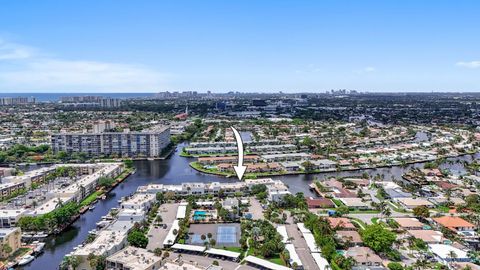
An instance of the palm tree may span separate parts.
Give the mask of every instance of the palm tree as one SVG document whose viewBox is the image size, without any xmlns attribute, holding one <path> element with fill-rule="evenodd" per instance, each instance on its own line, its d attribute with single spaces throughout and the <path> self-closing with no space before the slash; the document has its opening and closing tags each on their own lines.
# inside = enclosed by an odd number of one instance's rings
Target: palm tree
<svg viewBox="0 0 480 270">
<path fill-rule="evenodd" d="M 257 242 L 259 237 L 261 234 L 261 229 L 258 227 L 253 227 L 252 230 L 252 235 L 255 242 Z"/>
<path fill-rule="evenodd" d="M 455 260 L 458 256 L 455 252 L 456 251 L 451 250 L 451 252 L 450 250 L 447 257 L 450 259 L 450 266 L 452 267 L 453 264 Z"/>
</svg>

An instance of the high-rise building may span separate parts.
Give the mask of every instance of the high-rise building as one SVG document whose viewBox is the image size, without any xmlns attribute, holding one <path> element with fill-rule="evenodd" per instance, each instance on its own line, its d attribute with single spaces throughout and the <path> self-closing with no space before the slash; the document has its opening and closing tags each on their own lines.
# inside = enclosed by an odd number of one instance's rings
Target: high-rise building
<svg viewBox="0 0 480 270">
<path fill-rule="evenodd" d="M 32 97 L 0 97 L 0 105 L 18 105 L 27 104 L 36 103 L 36 98 Z"/>
<path fill-rule="evenodd" d="M 84 153 L 88 156 L 92 157 L 105 156 L 132 157 L 145 157 L 149 158 L 161 156 L 162 151 L 170 144 L 170 129 L 166 126 L 158 126 L 148 131 L 134 132 L 127 130 L 123 132 L 110 132 L 88 133 L 59 133 L 51 136 L 51 144 L 53 152 L 56 153 L 63 151 L 68 154 L 77 153 Z"/>
</svg>

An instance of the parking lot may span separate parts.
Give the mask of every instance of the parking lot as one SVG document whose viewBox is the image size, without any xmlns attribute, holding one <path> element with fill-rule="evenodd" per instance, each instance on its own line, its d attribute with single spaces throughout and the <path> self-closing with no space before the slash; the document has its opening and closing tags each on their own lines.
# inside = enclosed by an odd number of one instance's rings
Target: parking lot
<svg viewBox="0 0 480 270">
<path fill-rule="evenodd" d="M 168 203 L 160 206 L 158 213 L 162 218 L 163 220 L 160 224 L 166 224 L 166 229 L 162 226 L 155 226 L 155 222 L 152 224 L 148 233 L 149 242 L 147 246 L 147 250 L 153 250 L 156 248 L 163 248 L 163 243 L 171 227 L 173 222 L 176 218 L 177 208 L 178 210 L 179 203 Z"/>
<path fill-rule="evenodd" d="M 252 219 L 256 219 L 254 220 L 260 219 L 264 219 L 263 210 L 263 209 L 259 201 L 255 198 L 250 198 L 250 202 L 249 211 L 252 215 Z"/>
</svg>

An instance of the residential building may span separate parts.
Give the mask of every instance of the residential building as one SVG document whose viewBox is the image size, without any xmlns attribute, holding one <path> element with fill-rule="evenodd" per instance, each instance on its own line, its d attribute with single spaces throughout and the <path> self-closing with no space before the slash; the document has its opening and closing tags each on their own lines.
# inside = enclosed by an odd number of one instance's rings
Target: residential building
<svg viewBox="0 0 480 270">
<path fill-rule="evenodd" d="M 377 267 L 381 266 L 383 261 L 374 251 L 367 247 L 351 247 L 346 251 L 345 256 L 348 257 L 352 257 L 355 261 L 355 266 L 360 267 L 364 269 L 368 269 L 372 267 Z"/>
<path fill-rule="evenodd" d="M 51 136 L 51 143 L 53 152 L 57 153 L 61 151 L 65 152 L 69 154 L 76 153 L 84 153 L 90 156 L 108 156 L 131 157 L 157 157 L 161 155 L 163 150 L 170 144 L 170 132 L 168 126 L 159 126 L 152 130 L 139 132 L 134 132 L 127 130 L 123 132 L 82 133 L 59 133 Z"/>
<path fill-rule="evenodd" d="M 12 254 L 21 247 L 21 231 L 19 227 L 16 227 L 12 228 L 6 228 L 0 229 L 0 246 L 3 248 L 0 248 L 0 258 L 6 258 Z M 4 247 L 8 247 L 6 246 L 10 247 L 10 251 L 9 251 Z"/>
<path fill-rule="evenodd" d="M 457 233 L 467 237 L 470 236 L 474 236 L 476 235 L 475 230 L 475 225 L 467 221 L 460 217 L 454 216 L 445 216 L 433 219 L 436 223 Z"/>
<path fill-rule="evenodd" d="M 113 270 L 149 270 L 160 269 L 162 259 L 150 252 L 145 249 L 128 246 L 128 247 L 106 258 L 106 268 Z"/>
</svg>

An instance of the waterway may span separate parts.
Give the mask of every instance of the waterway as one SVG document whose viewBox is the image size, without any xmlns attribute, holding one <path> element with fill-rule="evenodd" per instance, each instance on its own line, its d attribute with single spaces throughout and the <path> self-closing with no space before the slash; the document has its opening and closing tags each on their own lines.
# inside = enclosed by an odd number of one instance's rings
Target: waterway
<svg viewBox="0 0 480 270">
<path fill-rule="evenodd" d="M 193 159 L 184 158 L 179 156 L 180 150 L 186 145 L 179 145 L 170 158 L 164 160 L 146 161 L 135 161 L 136 173 L 130 176 L 110 193 L 106 200 L 99 201 L 93 211 L 89 211 L 83 215 L 68 229 L 61 234 L 56 236 L 49 237 L 46 242 L 45 252 L 34 260 L 31 264 L 19 269 L 30 270 L 44 270 L 57 269 L 65 254 L 69 253 L 86 239 L 90 230 L 95 229 L 97 222 L 113 207 L 117 207 L 120 198 L 131 194 L 136 191 L 137 187 L 151 183 L 176 184 L 184 182 L 233 182 L 237 178 L 228 178 L 200 173 L 190 167 L 189 164 Z M 350 172 L 337 172 L 307 175 L 295 175 L 276 177 L 288 185 L 291 193 L 302 192 L 309 196 L 315 196 L 309 189 L 308 185 L 316 178 L 321 179 L 333 176 L 359 176 L 364 172 L 368 172 L 370 175 L 383 174 L 385 180 L 400 179 L 401 175 L 413 166 L 418 167 L 422 164 L 414 164 L 404 168 L 399 167 L 372 169 Z M 441 167 L 448 168 L 454 171 L 463 171 L 462 163 L 457 161 L 469 161 L 473 158 L 480 159 L 480 154 L 473 156 L 465 156 L 458 158 L 448 159 L 453 162 L 448 162 Z"/>
</svg>

